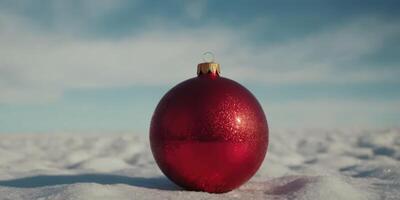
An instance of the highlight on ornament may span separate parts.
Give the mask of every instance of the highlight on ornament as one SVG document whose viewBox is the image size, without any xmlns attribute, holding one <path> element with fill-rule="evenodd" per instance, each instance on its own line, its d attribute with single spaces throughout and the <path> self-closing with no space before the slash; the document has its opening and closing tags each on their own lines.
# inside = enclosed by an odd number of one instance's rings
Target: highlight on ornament
<svg viewBox="0 0 400 200">
<path fill-rule="evenodd" d="M 256 98 L 245 87 L 230 79 L 220 76 L 219 64 L 214 62 L 214 56 L 211 52 L 207 52 L 202 55 L 205 62 L 197 65 L 197 76 L 180 83 L 168 91 L 159 102 L 151 119 L 150 132 L 150 143 L 152 152 L 156 162 L 163 173 L 172 181 L 183 188 L 189 190 L 203 191 L 213 193 L 220 193 L 227 192 L 239 187 L 251 178 L 257 171 L 261 165 L 267 152 L 269 131 L 265 114 Z"/>
</svg>

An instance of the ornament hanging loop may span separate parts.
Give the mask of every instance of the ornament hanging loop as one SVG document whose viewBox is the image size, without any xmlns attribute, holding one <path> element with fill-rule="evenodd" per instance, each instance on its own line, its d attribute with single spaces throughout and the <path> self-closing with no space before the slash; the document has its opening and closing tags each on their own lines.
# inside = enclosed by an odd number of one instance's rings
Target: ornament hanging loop
<svg viewBox="0 0 400 200">
<path fill-rule="evenodd" d="M 203 55 L 203 63 L 198 64 L 197 69 L 197 75 L 199 76 L 203 74 L 209 74 L 213 77 L 218 77 L 220 73 L 220 66 L 219 64 L 214 62 L 215 61 L 215 57 L 213 53 L 211 52 L 205 52 Z"/>
<path fill-rule="evenodd" d="M 203 53 L 202 58 L 204 62 L 209 63 L 213 63 L 215 60 L 215 56 L 212 52 L 208 51 L 208 52 Z"/>
</svg>

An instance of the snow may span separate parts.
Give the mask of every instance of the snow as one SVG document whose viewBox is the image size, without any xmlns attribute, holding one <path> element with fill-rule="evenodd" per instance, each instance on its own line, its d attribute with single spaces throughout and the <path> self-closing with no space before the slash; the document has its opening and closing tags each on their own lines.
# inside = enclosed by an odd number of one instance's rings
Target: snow
<svg viewBox="0 0 400 200">
<path fill-rule="evenodd" d="M 109 134 L 0 134 L 0 199 L 35 199 L 39 200 L 54 199 L 207 199 L 371 199 L 400 199 L 400 129 L 377 130 L 305 130 L 283 130 L 270 132 L 270 144 L 266 159 L 257 174 L 247 183 L 238 189 L 224 194 L 213 194 L 183 190 L 164 177 L 154 162 L 149 147 L 147 135 L 138 135 L 125 133 Z"/>
</svg>

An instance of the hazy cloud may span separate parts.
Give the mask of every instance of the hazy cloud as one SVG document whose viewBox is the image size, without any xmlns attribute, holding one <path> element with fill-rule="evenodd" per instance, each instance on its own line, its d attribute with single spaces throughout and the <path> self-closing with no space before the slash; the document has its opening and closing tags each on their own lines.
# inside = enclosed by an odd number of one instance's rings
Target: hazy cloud
<svg viewBox="0 0 400 200">
<path fill-rule="evenodd" d="M 137 85 L 159 85 L 167 83 L 175 83 L 195 75 L 195 68 L 200 59 L 201 54 L 206 51 L 213 51 L 221 64 L 223 75 L 242 81 L 258 82 L 268 84 L 334 83 L 353 82 L 386 81 L 396 80 L 400 73 L 397 67 L 390 71 L 383 71 L 377 67 L 367 68 L 361 65 L 354 68 L 346 68 L 350 65 L 360 65 L 359 58 L 372 53 L 383 44 L 384 40 L 400 33 L 400 28 L 395 24 L 387 23 L 374 18 L 368 18 L 352 21 L 346 24 L 312 34 L 307 37 L 267 46 L 246 42 L 247 38 L 243 38 L 243 34 L 229 28 L 209 26 L 188 29 L 184 28 L 166 29 L 161 28 L 141 31 L 141 33 L 117 39 L 89 39 L 76 35 L 42 30 L 35 26 L 29 19 L 13 15 L 2 14 L 0 18 L 0 103 L 7 103 L 54 100 L 61 96 L 64 90 L 78 88 L 101 88 Z M 95 2 L 96 8 L 88 6 L 84 12 L 91 16 L 95 16 L 114 8 L 120 4 L 108 1 Z M 202 10 L 196 5 L 188 5 L 188 9 Z M 56 2 L 54 5 L 61 8 L 67 5 L 58 6 Z M 59 3 L 66 4 L 65 0 Z M 201 14 L 191 17 L 199 17 Z"/>
<path fill-rule="evenodd" d="M 316 98 L 312 99 L 308 99 L 307 101 L 294 99 L 293 101 L 283 103 L 277 102 L 266 102 L 262 104 L 267 114 L 271 129 L 282 128 L 302 128 L 306 127 L 319 128 L 332 128 L 336 127 L 345 128 L 358 128 L 362 129 L 373 128 L 382 128 L 393 127 L 397 125 L 398 118 L 400 110 L 400 102 L 397 100 L 368 100 L 366 99 L 362 101 L 358 100 L 349 100 L 333 98 Z"/>
</svg>

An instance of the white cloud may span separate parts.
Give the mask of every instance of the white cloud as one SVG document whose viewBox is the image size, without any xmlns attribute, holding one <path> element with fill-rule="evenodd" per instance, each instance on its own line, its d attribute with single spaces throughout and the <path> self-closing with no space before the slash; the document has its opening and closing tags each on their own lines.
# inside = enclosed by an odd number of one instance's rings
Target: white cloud
<svg viewBox="0 0 400 200">
<path fill-rule="evenodd" d="M 316 83 L 327 82 L 332 83 L 376 81 L 395 81 L 400 74 L 400 69 L 392 69 L 392 71 L 384 71 L 378 67 L 364 66 L 358 62 L 361 58 L 377 51 L 387 38 L 393 37 L 400 34 L 400 26 L 393 24 L 383 22 L 376 19 L 366 18 L 367 19 L 356 20 L 343 25 L 312 34 L 305 38 L 301 38 L 277 45 L 263 47 L 260 49 L 249 47 L 240 51 L 235 51 L 236 55 L 230 55 L 235 59 L 228 59 L 230 66 L 234 66 L 232 76 L 239 78 L 245 78 L 249 80 L 255 80 L 266 83 L 282 83 L 289 82 L 294 83 L 307 82 Z M 346 68 L 350 65 L 359 65 L 351 69 Z M 246 68 L 242 66 L 251 66 Z"/>
<path fill-rule="evenodd" d="M 185 1 L 184 8 L 185 14 L 192 19 L 196 20 L 200 20 L 204 13 L 204 9 L 206 9 L 207 3 L 207 1 L 201 0 L 192 0 L 190 1 Z"/>
<path fill-rule="evenodd" d="M 311 128 L 332 128 L 336 127 L 345 128 L 355 128 L 360 129 L 397 127 L 400 110 L 400 102 L 397 100 L 362 100 L 344 100 L 328 98 L 313 98 L 315 99 L 301 100 L 294 100 L 290 102 L 280 103 L 282 102 L 264 102 L 263 106 L 267 116 L 271 129 L 282 128 L 302 128 L 306 127 Z"/>
<path fill-rule="evenodd" d="M 91 24 L 97 23 L 96 19 L 98 19 L 117 10 L 122 8 L 125 4 L 124 5 L 124 0 L 88 0 L 72 1 L 58 0 L 54 0 L 49 3 L 51 7 L 51 17 L 52 25 L 55 30 L 66 33 L 71 32 L 76 33 L 83 29 L 87 28 Z"/>
<path fill-rule="evenodd" d="M 314 82 L 344 82 L 377 81 L 396 79 L 400 72 L 396 71 L 385 72 L 378 69 L 365 69 L 361 67 L 356 71 L 342 69 L 341 65 L 354 61 L 365 55 L 372 52 L 380 45 L 386 37 L 399 33 L 399 28 L 392 24 L 387 24 L 380 21 L 358 21 L 297 40 L 271 46 L 263 46 L 247 44 L 240 34 L 234 30 L 221 27 L 206 27 L 194 29 L 159 29 L 147 30 L 137 35 L 133 35 L 119 39 L 89 39 L 66 34 L 43 31 L 32 25 L 28 19 L 7 15 L 0 15 L 0 103 L 13 103 L 21 101 L 51 101 L 63 94 L 66 89 L 81 88 L 98 88 L 137 85 L 159 85 L 167 83 L 176 83 L 195 75 L 197 62 L 201 61 L 200 57 L 203 52 L 212 50 L 216 55 L 217 59 L 222 65 L 222 74 L 240 81 L 244 80 L 270 84 Z"/>
</svg>

